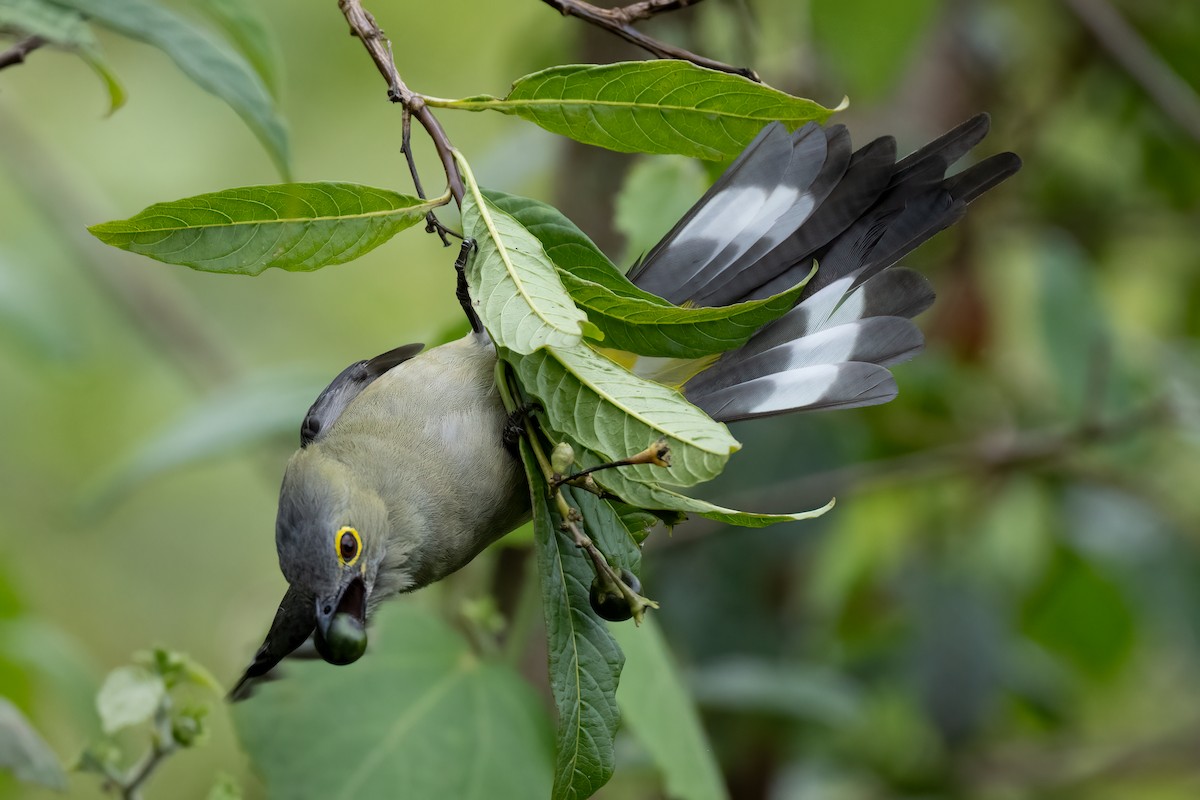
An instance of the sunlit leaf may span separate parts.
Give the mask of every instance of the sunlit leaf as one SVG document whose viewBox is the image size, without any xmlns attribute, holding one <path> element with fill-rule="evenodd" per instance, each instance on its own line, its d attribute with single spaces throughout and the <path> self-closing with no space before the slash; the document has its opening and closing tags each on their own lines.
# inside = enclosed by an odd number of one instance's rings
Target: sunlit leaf
<svg viewBox="0 0 1200 800">
<path fill-rule="evenodd" d="M 10 702 L 0 695 L 0 770 L 7 770 L 20 780 L 41 785 L 61 791 L 67 789 L 67 776 L 56 755 L 20 711 Z"/>
<path fill-rule="evenodd" d="M 640 627 L 626 624 L 610 626 L 610 631 L 626 656 L 626 663 L 617 697 L 623 720 L 661 771 L 668 797 L 692 800 L 717 800 L 728 797 L 724 782 L 696 710 L 656 621 L 649 615 Z"/>
<path fill-rule="evenodd" d="M 615 696 L 624 659 L 606 624 L 593 613 L 588 598 L 593 574 L 587 560 L 559 526 L 560 520 L 548 505 L 546 483 L 527 443 L 522 442 L 521 450 L 531 490 L 536 543 L 546 625 L 551 688 L 558 714 L 555 773 L 552 796 L 554 800 L 590 797 L 610 779 L 615 765 L 613 743 L 620 719 Z"/>
<path fill-rule="evenodd" d="M 270 94 L 255 70 L 222 42 L 171 10 L 149 0 L 52 0 L 55 4 L 77 10 L 86 17 L 127 36 L 147 43 L 163 51 L 196 84 L 220 98 L 239 114 L 267 149 L 281 174 L 286 178 L 290 175 L 288 136 L 284 122 Z"/>
<path fill-rule="evenodd" d="M 450 798 L 470 800 L 501 798 L 544 798 L 549 794 L 552 770 L 549 727 L 539 699 L 511 668 L 477 659 L 460 636 L 442 622 L 410 605 L 395 602 L 380 609 L 371 634 L 372 644 L 365 657 L 348 666 L 334 667 L 321 661 L 291 664 L 284 679 L 264 684 L 251 700 L 235 705 L 232 711 L 242 743 L 266 786 L 268 797 L 295 800 L 368 797 Z"/>
<path fill-rule="evenodd" d="M 518 79 L 506 97 L 479 96 L 455 100 L 428 98 L 430 105 L 476 111 L 489 110 L 520 116 L 548 130 L 590 144 L 622 152 L 673 153 L 708 159 L 719 159 L 739 153 L 768 122 L 782 120 L 791 130 L 811 120 L 823 121 L 834 111 L 736 75 L 705 69 L 683 61 L 661 60 L 597 65 L 569 65 L 553 67 Z"/>
<path fill-rule="evenodd" d="M 243 187 L 153 205 L 129 219 L 93 225 L 88 231 L 107 244 L 159 260 L 209 272 L 256 275 L 271 266 L 290 271 L 310 271 L 356 259 L 422 219 L 445 199 L 426 200 L 355 184 L 322 182 Z"/>
<path fill-rule="evenodd" d="M 468 185 L 462 205 L 463 233 L 476 241 L 477 251 L 467 264 L 467 276 L 471 297 L 485 326 L 497 345 L 520 354 L 528 354 L 545 345 L 569 346 L 579 343 L 588 324 L 586 314 L 577 308 L 564 289 L 553 264 L 549 260 L 540 242 L 516 220 L 487 201 L 476 184 L 465 159 L 459 156 L 458 161 Z"/>
<path fill-rule="evenodd" d="M 151 719 L 166 695 L 166 688 L 162 677 L 142 667 L 127 666 L 118 668 L 109 673 L 97 695 L 96 705 L 104 732 L 110 734 L 127 727 L 143 723 Z"/>
</svg>

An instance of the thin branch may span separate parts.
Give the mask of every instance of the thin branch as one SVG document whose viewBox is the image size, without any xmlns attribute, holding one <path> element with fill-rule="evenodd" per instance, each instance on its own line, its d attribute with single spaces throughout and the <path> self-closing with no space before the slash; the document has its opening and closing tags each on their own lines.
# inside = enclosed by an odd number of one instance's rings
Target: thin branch
<svg viewBox="0 0 1200 800">
<path fill-rule="evenodd" d="M 338 0 L 338 5 L 351 28 L 351 33 L 359 39 L 368 52 L 380 73 L 389 85 L 388 95 L 392 102 L 401 104 L 405 110 L 418 120 L 427 131 L 442 162 L 451 192 L 456 201 L 461 207 L 464 191 L 464 185 L 453 156 L 453 148 L 444 130 L 420 95 L 410 90 L 401 79 L 394 62 L 391 45 L 371 14 L 362 7 L 360 0 Z M 413 181 L 417 181 L 415 170 Z"/>
<path fill-rule="evenodd" d="M 755 71 L 749 68 L 732 66 L 665 43 L 644 34 L 633 27 L 632 22 L 649 18 L 657 14 L 695 5 L 701 0 L 644 0 L 613 9 L 602 8 L 581 0 L 541 0 L 566 16 L 573 16 L 606 30 L 660 58 L 684 60 L 705 68 L 742 76 L 757 82 L 762 82 Z"/>
<path fill-rule="evenodd" d="M 1071 428 L 1047 427 L 1018 432 L 1006 431 L 988 433 L 972 441 L 935 447 L 895 458 L 859 464 L 810 475 L 774 485 L 764 491 L 744 493 L 730 501 L 736 505 L 771 507 L 795 502 L 795 497 L 828 497 L 853 486 L 857 492 L 864 486 L 921 482 L 946 473 L 975 474 L 985 477 L 1009 473 L 1019 469 L 1033 469 L 1052 465 L 1090 447 L 1116 441 L 1173 421 L 1173 409 L 1167 401 L 1159 400 L 1109 420 L 1088 420 Z M 695 541 L 725 527 L 719 523 L 698 519 L 677 530 L 687 532 L 662 542 L 660 546 L 672 546 Z"/>
<path fill-rule="evenodd" d="M 1169 117 L 1193 139 L 1200 143 L 1200 97 L 1193 88 L 1170 67 L 1122 17 L 1116 9 L 1105 0 L 1063 0 L 1064 3 L 1110 55 Z"/>
<path fill-rule="evenodd" d="M 47 44 L 47 40 L 35 35 L 26 38 L 19 41 L 7 50 L 0 52 L 0 69 L 23 63 L 30 53 Z"/>
</svg>

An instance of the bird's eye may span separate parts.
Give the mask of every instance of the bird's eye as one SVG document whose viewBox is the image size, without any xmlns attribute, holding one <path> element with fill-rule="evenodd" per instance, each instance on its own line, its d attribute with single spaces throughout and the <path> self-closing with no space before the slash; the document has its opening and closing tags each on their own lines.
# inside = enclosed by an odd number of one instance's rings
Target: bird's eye
<svg viewBox="0 0 1200 800">
<path fill-rule="evenodd" d="M 335 547 L 339 562 L 346 566 L 353 565 L 359 558 L 362 548 L 361 538 L 357 530 L 352 527 L 346 526 L 339 529 L 335 535 Z"/>
</svg>

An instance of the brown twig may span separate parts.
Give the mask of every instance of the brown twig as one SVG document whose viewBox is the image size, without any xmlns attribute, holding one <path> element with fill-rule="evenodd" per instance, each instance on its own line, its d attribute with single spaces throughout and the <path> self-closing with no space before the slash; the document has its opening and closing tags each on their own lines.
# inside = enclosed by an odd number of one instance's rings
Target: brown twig
<svg viewBox="0 0 1200 800">
<path fill-rule="evenodd" d="M 425 102 L 422 96 L 410 90 L 401 79 L 394 62 L 391 45 L 371 14 L 362 7 L 360 0 L 338 0 L 338 5 L 351 28 L 351 33 L 359 39 L 368 52 L 380 73 L 388 83 L 388 95 L 392 102 L 401 104 L 405 110 L 419 121 L 428 133 L 443 165 L 450 190 L 456 202 L 461 206 L 464 192 L 464 185 L 453 156 L 453 148 L 444 130 Z M 413 170 L 414 182 L 418 179 Z"/>
<path fill-rule="evenodd" d="M 634 28 L 632 23 L 649 18 L 657 14 L 675 10 L 697 4 L 701 0 L 643 0 L 612 9 L 601 8 L 583 0 L 541 0 L 566 16 L 573 16 L 604 29 L 660 58 L 684 60 L 705 68 L 742 76 L 757 82 L 762 82 L 755 71 L 749 68 L 732 66 L 665 43 L 644 34 Z"/>
<path fill-rule="evenodd" d="M 1169 117 L 1193 139 L 1200 143 L 1200 97 L 1137 33 L 1106 0 L 1062 0 L 1098 42 L 1163 111 Z"/>
<path fill-rule="evenodd" d="M 30 53 L 47 44 L 47 40 L 35 35 L 22 39 L 8 49 L 0 53 L 0 69 L 23 63 Z"/>
</svg>

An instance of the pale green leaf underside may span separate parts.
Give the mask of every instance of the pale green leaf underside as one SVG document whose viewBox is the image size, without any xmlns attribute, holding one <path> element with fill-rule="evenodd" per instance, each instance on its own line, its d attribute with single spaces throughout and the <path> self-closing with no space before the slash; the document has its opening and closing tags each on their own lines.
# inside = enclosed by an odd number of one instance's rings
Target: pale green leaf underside
<svg viewBox="0 0 1200 800">
<path fill-rule="evenodd" d="M 309 271 L 355 259 L 421 220 L 444 199 L 426 201 L 386 190 L 345 183 L 308 183 L 245 187 L 156 204 L 127 220 L 102 223 L 88 229 L 104 243 L 162 261 L 210 272 L 255 275 L 272 266 L 290 271 Z"/>
<path fill-rule="evenodd" d="M 196 84 L 220 98 L 240 116 L 267 149 L 281 174 L 286 178 L 290 175 L 288 135 L 284 121 L 265 85 L 255 70 L 238 54 L 221 41 L 173 11 L 149 0 L 52 0 L 55 4 L 77 10 L 85 16 L 124 35 L 147 43 L 163 51 Z"/>
<path fill-rule="evenodd" d="M 626 656 L 626 663 L 617 697 L 623 721 L 662 773 L 667 796 L 692 800 L 724 800 L 728 795 L 720 771 L 692 700 L 680 677 L 679 667 L 673 660 L 655 617 L 650 614 L 641 626 L 617 625 L 609 629 Z"/>
<path fill-rule="evenodd" d="M 636 376 L 584 344 L 573 348 L 545 348 L 521 358 L 506 357 L 512 364 L 522 387 L 540 401 L 552 428 L 568 440 L 614 461 L 636 454 L 664 435 L 671 446 L 671 467 L 644 465 L 621 468 L 629 481 L 689 486 L 711 479 L 721 472 L 730 454 L 741 447 L 725 427 L 685 400 L 678 391 Z"/>
<path fill-rule="evenodd" d="M 467 265 L 467 278 L 471 298 L 486 329 L 498 346 L 519 354 L 528 354 L 545 345 L 569 347 L 581 342 L 587 316 L 571 300 L 539 241 L 515 219 L 497 208 L 483 197 L 465 160 L 459 156 L 458 161 L 468 187 L 462 203 L 462 222 L 465 236 L 475 239 L 477 250 Z"/>
<path fill-rule="evenodd" d="M 560 273 L 560 278 L 573 301 L 587 312 L 589 320 L 604 332 L 604 346 L 648 356 L 675 358 L 699 358 L 733 349 L 745 343 L 759 328 L 790 310 L 803 290 L 807 279 L 783 294 L 730 306 L 682 308 L 647 292 L 630 282 L 576 226 L 556 209 L 538 201 L 497 192 L 487 192 L 486 196 L 538 238 Z"/>
<path fill-rule="evenodd" d="M 470 110 L 493 110 L 522 117 L 550 131 L 582 142 L 622 152 L 675 153 L 714 161 L 737 155 L 769 121 L 781 120 L 790 130 L 810 121 L 824 121 L 833 111 L 812 101 L 795 97 L 739 76 L 708 70 L 683 61 L 661 60 L 597 65 L 565 65 L 551 68 L 517 79 L 506 98 L 479 96 L 456 100 L 428 99 L 431 105 Z"/>
<path fill-rule="evenodd" d="M 365 657 L 351 666 L 334 668 L 320 661 L 287 663 L 287 679 L 263 685 L 253 699 L 232 707 L 241 741 L 272 798 L 294 800 L 348 800 L 352 798 L 454 798 L 458 800 L 547 797 L 551 782 L 550 728 L 539 699 L 513 670 L 503 665 L 479 662 L 459 635 L 429 613 L 401 601 L 380 608 L 371 631 L 371 645 Z"/>
<path fill-rule="evenodd" d="M 608 626 L 592 612 L 587 596 L 593 575 L 587 561 L 559 527 L 548 505 L 546 483 L 527 443 L 521 442 L 521 451 L 530 486 L 548 646 L 550 683 L 558 714 L 555 773 L 552 800 L 579 800 L 590 797 L 610 779 L 615 763 L 613 744 L 620 719 L 615 698 L 624 657 L 609 633 Z"/>
</svg>

